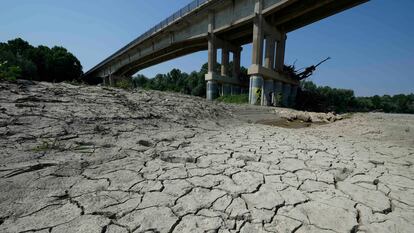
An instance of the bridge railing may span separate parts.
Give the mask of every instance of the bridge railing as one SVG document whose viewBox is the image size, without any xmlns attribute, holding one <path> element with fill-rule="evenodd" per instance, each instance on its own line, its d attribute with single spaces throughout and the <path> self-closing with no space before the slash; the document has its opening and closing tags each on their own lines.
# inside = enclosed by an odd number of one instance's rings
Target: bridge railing
<svg viewBox="0 0 414 233">
<path fill-rule="evenodd" d="M 155 26 L 150 29 L 134 40 L 122 48 L 112 55 L 96 66 L 94 67 L 89 71 L 87 73 L 91 72 L 108 61 L 117 56 L 124 51 L 124 50 L 129 48 L 130 46 L 140 42 L 146 39 L 152 35 L 156 32 L 166 27 L 180 19 L 187 14 L 191 12 L 197 8 L 212 0 L 195 0 L 190 3 L 173 14 Z"/>
<path fill-rule="evenodd" d="M 158 24 L 147 31 L 136 39 L 133 43 L 135 43 L 143 40 L 147 38 L 153 34 L 154 33 L 164 28 L 180 19 L 188 13 L 192 12 L 195 9 L 199 7 L 207 2 L 212 0 L 195 0 L 190 3 L 173 14 Z"/>
</svg>

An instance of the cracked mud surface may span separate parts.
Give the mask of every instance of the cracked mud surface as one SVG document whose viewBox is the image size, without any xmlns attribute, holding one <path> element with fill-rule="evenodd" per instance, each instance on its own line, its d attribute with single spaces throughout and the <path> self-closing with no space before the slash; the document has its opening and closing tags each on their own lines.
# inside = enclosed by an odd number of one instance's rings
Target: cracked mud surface
<svg viewBox="0 0 414 233">
<path fill-rule="evenodd" d="M 414 225 L 414 117 L 406 115 L 356 114 L 352 118 L 326 125 L 301 129 L 289 129 L 249 123 L 236 116 L 240 108 L 253 109 L 248 106 L 239 107 L 207 102 L 202 99 L 169 93 L 135 91 L 131 92 L 99 87 L 78 87 L 65 84 L 51 84 L 41 83 L 34 85 L 1 83 L 0 88 L 0 232 L 95 232 L 99 233 L 146 232 L 277 232 L 281 233 L 326 232 L 412 232 Z"/>
</svg>

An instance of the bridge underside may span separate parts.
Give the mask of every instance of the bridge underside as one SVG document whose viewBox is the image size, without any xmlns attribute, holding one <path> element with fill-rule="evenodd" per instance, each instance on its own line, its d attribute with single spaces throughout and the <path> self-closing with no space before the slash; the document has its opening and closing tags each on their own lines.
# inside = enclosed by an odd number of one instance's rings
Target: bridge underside
<svg viewBox="0 0 414 233">
<path fill-rule="evenodd" d="M 105 83 L 114 83 L 118 77 L 129 77 L 141 70 L 151 66 L 185 55 L 200 51 L 208 50 L 209 72 L 206 76 L 207 88 L 207 99 L 213 99 L 220 95 L 227 95 L 239 93 L 249 89 L 249 100 L 251 104 L 271 105 L 280 104 L 277 100 L 281 100 L 281 105 L 290 106 L 294 101 L 299 82 L 284 71 L 284 63 L 286 34 L 297 29 L 367 1 L 368 0 L 248 0 L 230 1 L 210 0 L 191 12 L 145 39 L 129 45 L 110 57 L 87 73 L 86 76 L 102 77 Z M 241 46 L 253 42 L 252 57 L 252 64 L 249 69 L 250 83 L 244 83 L 240 81 L 240 56 Z M 222 66 L 221 73 L 216 73 L 214 69 L 217 58 L 217 49 L 222 49 Z M 235 65 L 232 71 L 228 70 L 230 53 L 232 53 Z"/>
</svg>

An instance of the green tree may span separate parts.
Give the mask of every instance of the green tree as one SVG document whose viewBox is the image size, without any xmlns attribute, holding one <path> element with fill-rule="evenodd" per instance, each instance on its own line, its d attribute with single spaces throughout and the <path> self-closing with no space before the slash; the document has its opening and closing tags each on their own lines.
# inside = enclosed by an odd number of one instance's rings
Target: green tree
<svg viewBox="0 0 414 233">
<path fill-rule="evenodd" d="M 62 47 L 54 47 L 51 49 L 45 46 L 34 47 L 20 38 L 11 40 L 6 43 L 0 43 L 0 62 L 8 62 L 3 66 L 12 67 L 20 67 L 20 72 L 15 73 L 19 76 L 15 78 L 30 79 L 40 81 L 58 82 L 65 81 L 71 81 L 79 79 L 83 73 L 80 61 L 72 54 Z"/>
<path fill-rule="evenodd" d="M 9 81 L 13 81 L 20 77 L 21 75 L 22 70 L 21 69 L 19 66 L 8 66 L 6 61 L 0 63 L 0 79 L 4 79 Z"/>
</svg>

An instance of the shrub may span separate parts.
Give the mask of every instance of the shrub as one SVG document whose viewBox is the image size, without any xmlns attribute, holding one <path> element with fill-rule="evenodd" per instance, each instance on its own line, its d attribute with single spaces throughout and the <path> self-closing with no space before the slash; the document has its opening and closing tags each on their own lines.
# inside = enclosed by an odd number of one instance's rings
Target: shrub
<svg viewBox="0 0 414 233">
<path fill-rule="evenodd" d="M 248 102 L 248 94 L 242 94 L 238 95 L 229 95 L 221 96 L 216 100 L 218 101 L 226 103 L 241 104 L 247 104 Z"/>
</svg>

